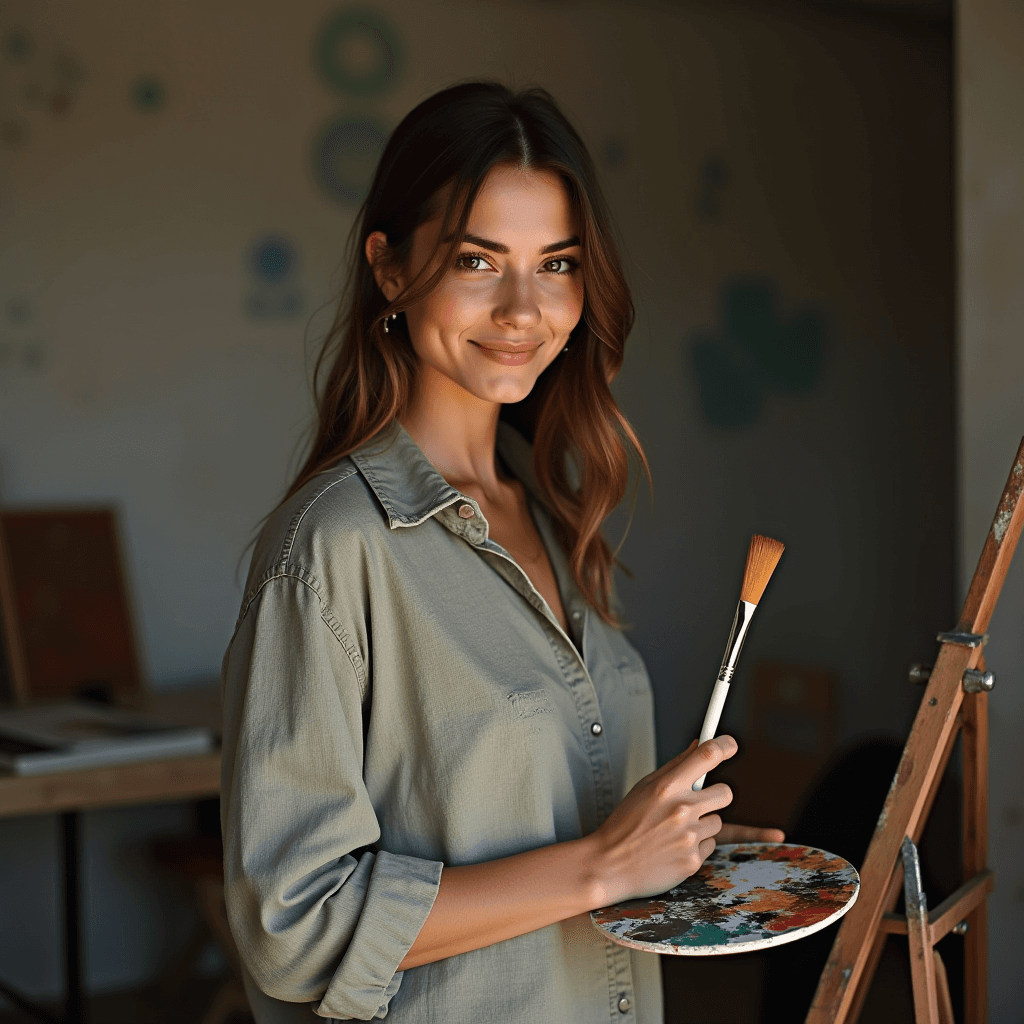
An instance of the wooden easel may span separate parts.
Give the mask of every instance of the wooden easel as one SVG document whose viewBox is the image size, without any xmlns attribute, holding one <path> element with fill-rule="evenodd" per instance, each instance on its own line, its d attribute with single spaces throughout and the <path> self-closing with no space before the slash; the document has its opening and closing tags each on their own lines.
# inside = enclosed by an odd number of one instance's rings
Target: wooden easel
<svg viewBox="0 0 1024 1024">
<path fill-rule="evenodd" d="M 945 970 L 934 944 L 954 929 L 965 936 L 965 1024 L 986 1024 L 987 895 L 993 890 L 994 876 L 987 868 L 987 766 L 988 744 L 987 699 L 995 677 L 986 670 L 982 651 L 988 625 L 1024 524 L 1024 444 L 1022 440 L 990 529 L 957 626 L 952 632 L 939 634 L 940 650 L 861 870 L 861 892 L 857 903 L 843 920 L 806 1019 L 806 1024 L 853 1024 L 857 1020 L 888 934 L 906 934 L 909 940 L 916 1024 L 954 1024 Z M 930 912 L 922 889 L 916 848 L 958 732 L 963 732 L 964 885 Z M 901 886 L 905 893 L 906 915 L 893 914 Z"/>
</svg>

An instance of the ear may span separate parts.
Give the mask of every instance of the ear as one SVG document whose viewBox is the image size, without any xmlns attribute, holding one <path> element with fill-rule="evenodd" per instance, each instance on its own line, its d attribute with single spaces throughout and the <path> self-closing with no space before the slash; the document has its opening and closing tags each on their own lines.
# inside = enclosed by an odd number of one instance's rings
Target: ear
<svg viewBox="0 0 1024 1024">
<path fill-rule="evenodd" d="M 364 249 L 367 260 L 371 266 L 375 279 L 388 301 L 392 301 L 404 289 L 404 281 L 401 274 L 394 275 L 383 270 L 383 262 L 381 258 L 387 248 L 387 239 L 384 233 L 380 231 L 374 231 L 367 237 Z"/>
</svg>

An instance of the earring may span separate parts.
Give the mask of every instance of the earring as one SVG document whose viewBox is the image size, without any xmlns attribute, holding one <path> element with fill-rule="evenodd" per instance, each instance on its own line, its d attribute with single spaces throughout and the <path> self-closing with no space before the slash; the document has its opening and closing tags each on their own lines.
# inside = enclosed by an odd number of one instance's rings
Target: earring
<svg viewBox="0 0 1024 1024">
<path fill-rule="evenodd" d="M 389 333 L 388 320 L 393 320 L 397 318 L 397 314 L 392 314 L 391 316 L 385 319 L 383 324 L 385 333 Z"/>
<path fill-rule="evenodd" d="M 563 353 L 567 352 L 569 347 L 568 344 L 567 345 L 563 347 L 562 352 Z"/>
</svg>

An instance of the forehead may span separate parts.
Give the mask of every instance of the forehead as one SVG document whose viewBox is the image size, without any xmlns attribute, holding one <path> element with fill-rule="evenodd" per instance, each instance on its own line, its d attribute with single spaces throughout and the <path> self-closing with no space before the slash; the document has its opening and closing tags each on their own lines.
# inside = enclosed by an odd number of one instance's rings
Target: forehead
<svg viewBox="0 0 1024 1024">
<path fill-rule="evenodd" d="M 564 183 L 558 174 L 550 170 L 498 165 L 488 173 L 471 209 L 466 229 L 471 233 L 513 245 L 518 241 L 533 246 L 536 241 L 540 247 L 576 233 L 575 215 Z"/>
</svg>

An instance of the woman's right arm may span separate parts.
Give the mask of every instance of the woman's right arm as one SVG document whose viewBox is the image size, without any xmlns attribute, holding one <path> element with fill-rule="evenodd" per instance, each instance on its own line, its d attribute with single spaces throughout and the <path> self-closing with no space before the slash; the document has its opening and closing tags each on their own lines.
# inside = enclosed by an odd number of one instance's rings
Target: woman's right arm
<svg viewBox="0 0 1024 1024">
<path fill-rule="evenodd" d="M 586 837 L 479 864 L 444 868 L 432 909 L 399 969 L 404 970 L 489 945 L 619 901 L 662 893 L 695 872 L 715 847 L 715 837 L 723 823 L 716 812 L 732 800 L 731 790 L 721 783 L 693 793 L 692 783 L 737 751 L 733 738 L 724 735 L 689 749 L 639 782 L 597 831 Z"/>
</svg>

